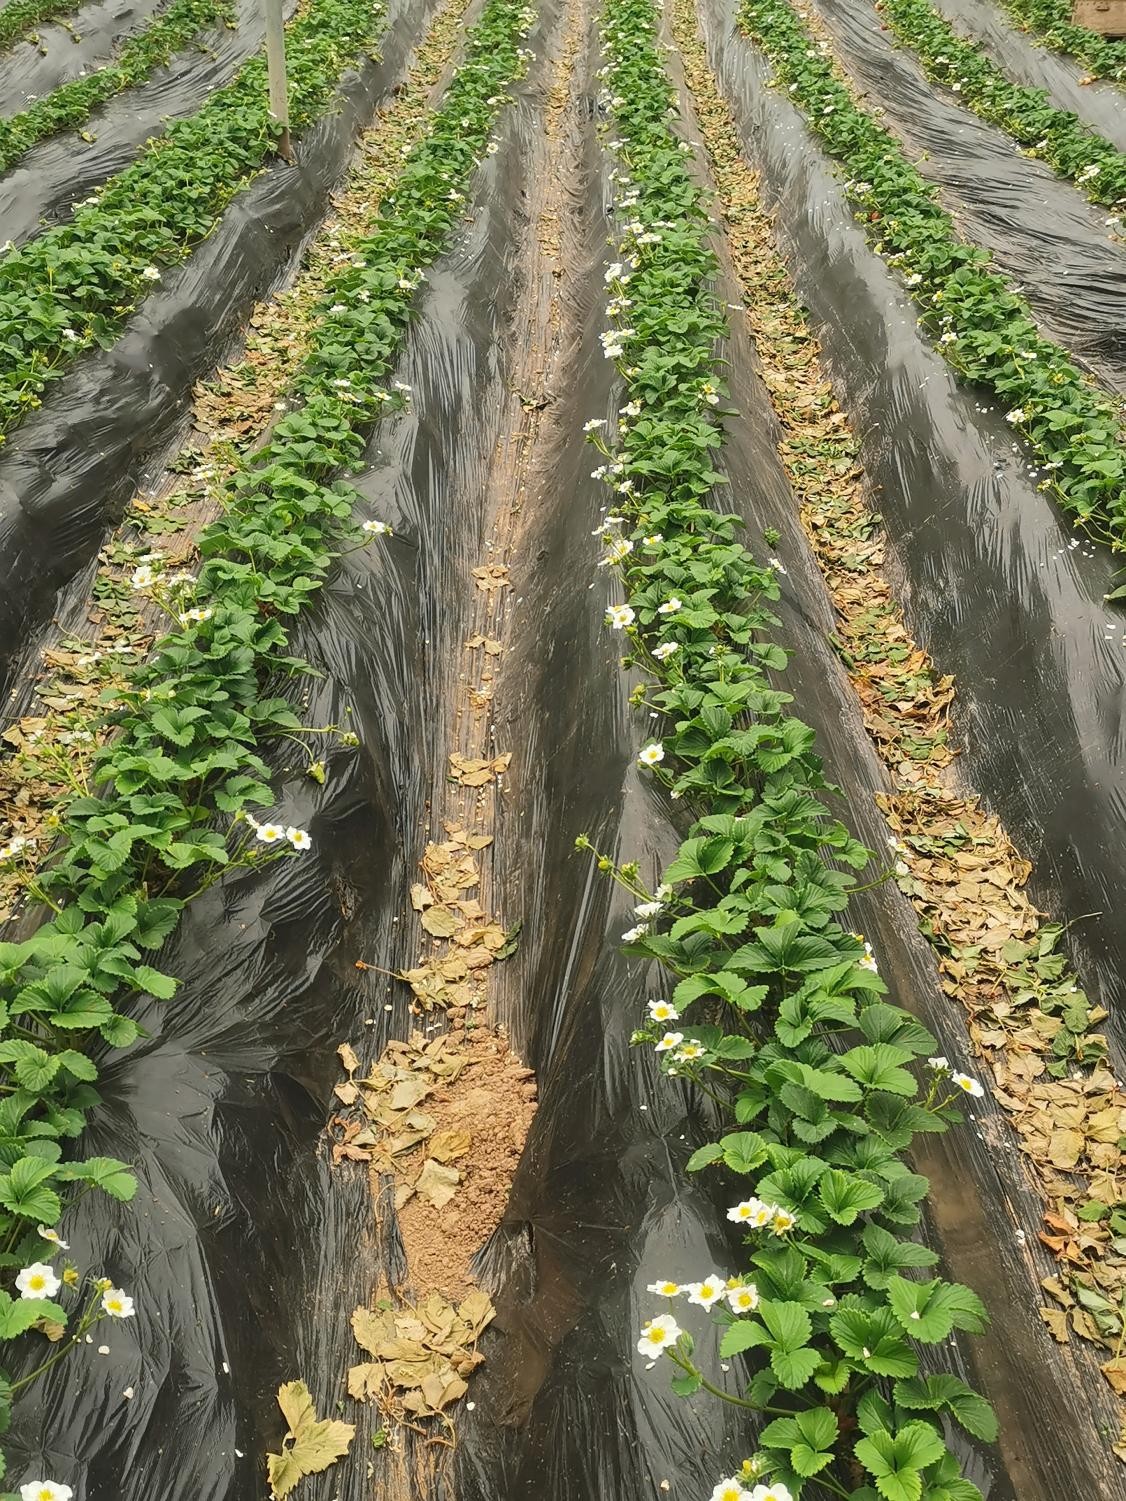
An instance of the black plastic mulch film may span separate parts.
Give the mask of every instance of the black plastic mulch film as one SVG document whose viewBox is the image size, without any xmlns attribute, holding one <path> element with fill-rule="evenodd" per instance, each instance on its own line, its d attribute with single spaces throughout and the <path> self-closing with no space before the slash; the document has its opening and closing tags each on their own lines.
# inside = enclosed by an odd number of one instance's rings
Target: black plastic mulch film
<svg viewBox="0 0 1126 1501">
<path fill-rule="evenodd" d="M 336 107 L 304 134 L 295 169 L 278 161 L 264 169 L 230 205 L 214 231 L 183 264 L 165 272 L 159 292 L 147 298 L 112 348 L 85 356 L 65 380 L 49 388 L 42 405 L 0 447 L 0 691 L 6 686 L 21 651 L 79 571 L 91 565 L 109 522 L 130 498 L 138 481 L 138 463 L 168 444 L 187 418 L 193 383 L 213 369 L 253 305 L 283 274 L 298 244 L 323 212 L 328 193 L 346 164 L 357 131 L 394 87 L 421 20 L 434 6 L 398 0 L 389 7 L 389 24 L 380 41 L 381 57 L 344 79 Z M 195 105 L 202 103 L 209 80 L 196 77 Z M 128 90 L 115 101 L 127 115 L 133 95 Z"/>
<path fill-rule="evenodd" d="M 69 1478 L 80 1501 L 262 1501 L 265 1449 L 281 1436 L 276 1386 L 302 1377 L 322 1412 L 334 1409 L 356 1351 L 347 1318 L 371 1293 L 396 1242 L 375 1237 L 366 1171 L 328 1168 L 322 1135 L 341 1040 L 372 1056 L 411 1028 L 406 988 L 355 968 L 356 959 L 393 971 L 416 957 L 405 895 L 446 770 L 441 727 L 451 714 L 510 356 L 520 322 L 526 191 L 538 161 L 548 67 L 560 44 L 562 14 L 550 6 L 529 42 L 539 58 L 497 130 L 501 150 L 480 172 L 462 239 L 432 270 L 399 374 L 415 390 L 412 408 L 378 428 L 359 487 L 394 537 L 345 559 L 292 641 L 319 671 L 302 711 L 310 724 L 352 716 L 361 748 L 332 756 L 325 787 L 283 775 L 278 808 L 315 835 L 312 855 L 211 890 L 190 907 L 161 964 L 184 979 L 178 996 L 141 1017 L 153 1038 L 107 1063 L 87 1148 L 137 1161 L 141 1187 L 130 1211 L 90 1199 L 65 1227 L 80 1265 L 103 1264 L 136 1295 L 139 1317 L 113 1332 L 110 1356 L 64 1362 L 21 1407 L 10 1443 L 13 1479 L 42 1471 Z M 417 1494 L 468 1501 L 606 1501 L 663 1494 L 701 1501 L 752 1445 L 741 1419 L 713 1401 L 680 1402 L 632 1351 L 652 1281 L 731 1265 L 722 1205 L 682 1165 L 707 1129 L 699 1098 L 659 1076 L 628 1038 L 659 978 L 617 952 L 629 905 L 570 848 L 581 831 L 656 875 L 682 836 L 675 809 L 635 767 L 636 749 L 650 734 L 601 618 L 609 589 L 591 532 L 606 501 L 578 429 L 613 409 L 613 368 L 602 356 L 608 186 L 589 108 L 599 59 L 592 29 L 577 61 L 562 299 L 574 336 L 541 431 L 541 475 L 512 566 L 513 636 L 497 694 L 496 745 L 514 756 L 499 814 L 492 872 L 502 921 L 523 923 L 520 949 L 493 972 L 496 1013 L 539 1076 L 541 1097 L 505 1219 L 479 1260 L 499 1310 L 450 1464 Z M 958 677 L 969 772 L 1032 855 L 1054 913 L 1105 908 L 1083 951 L 1111 1004 L 1124 957 L 1109 897 L 1123 862 L 1116 757 L 1123 651 L 1104 644 L 1106 561 L 1082 557 L 1019 464 L 1000 414 L 982 411 L 920 340 L 902 294 L 868 249 L 789 103 L 765 91 L 761 63 L 735 36 L 727 0 L 708 0 L 712 56 L 747 136 L 877 484 L 919 634 Z M 986 1099 L 975 1126 L 928 1144 L 918 1166 L 933 1178 L 928 1232 L 951 1276 L 977 1287 L 994 1313 L 994 1333 L 964 1347 L 965 1372 L 999 1407 L 1001 1447 L 966 1451 L 970 1476 L 993 1501 L 1120 1493 L 1098 1424 L 1110 1408 L 1099 1379 L 1053 1345 L 1036 1314 L 1038 1264 L 1016 1242 L 1039 1218 L 1004 1122 Z M 169 318 L 156 323 L 151 300 L 114 351 L 80 365 L 43 418 L 39 453 L 88 454 L 96 422 L 117 477 L 61 489 L 35 535 L 67 539 L 61 608 L 87 587 L 83 572 L 136 453 L 162 435 L 207 352 L 206 338 L 181 356 L 169 331 L 218 318 L 234 292 L 212 243 L 288 197 L 301 177 L 277 171 L 250 187 L 201 251 L 168 282 Z M 818 735 L 857 835 L 878 848 L 887 835 L 871 798 L 883 779 L 829 640 L 833 620 L 774 452 L 772 420 L 744 334 L 735 326 L 731 346 L 734 406 L 725 463 L 753 544 L 772 525 L 786 569 L 784 640 L 796 650 L 785 684 Z M 855 921 L 872 937 L 894 996 L 915 1008 L 950 1055 L 968 1058 L 962 1016 L 937 990 L 932 959 L 905 901 L 887 888 L 856 898 Z M 345 1403 L 359 1427 L 350 1459 L 301 1485 L 307 1501 L 408 1496 L 400 1471 L 370 1444 L 379 1415 Z M 324 186 L 339 172 L 353 128 L 402 64 L 401 16 L 349 113 L 312 132 L 302 156 Z M 290 247 L 323 197 L 286 209 Z M 135 413 L 147 362 L 162 362 L 142 422 Z M 245 268 L 237 285 L 242 307 L 263 283 Z M 97 495 L 70 533 L 76 490 Z M 125 367 L 138 371 L 132 398 L 113 389 Z"/>
<path fill-rule="evenodd" d="M 213 26 L 139 87 L 124 92 L 92 112 L 84 128 L 88 142 L 72 129 L 51 137 L 29 150 L 12 171 L 0 176 L 0 241 L 19 244 L 35 235 L 42 220 L 52 223 L 68 218 L 73 205 L 90 194 L 105 179 L 131 162 L 142 143 L 172 121 L 195 112 L 208 93 L 230 81 L 240 65 L 262 47 L 264 7 L 255 0 L 237 0 L 234 27 Z M 14 115 L 66 82 L 104 66 L 125 39 L 150 24 L 159 7 L 150 0 L 103 3 L 97 0 L 66 17 L 74 32 L 55 21 L 37 27 L 40 44 L 26 40 L 0 56 L 0 116 Z M 286 0 L 285 15 L 291 15 L 297 0 Z"/>
<path fill-rule="evenodd" d="M 822 19 L 848 72 L 865 92 L 867 108 L 883 107 L 887 124 L 906 145 L 924 175 L 938 183 L 964 237 L 990 250 L 1003 273 L 1019 284 L 1045 334 L 1059 342 L 1111 388 L 1126 391 L 1126 247 L 1112 240 L 1105 220 L 1111 210 L 1088 202 L 1072 182 L 1058 178 L 1046 164 L 1018 154 L 1016 142 L 998 127 L 981 120 L 947 91 L 929 83 L 911 52 L 885 30 L 871 0 L 812 0 L 813 11 Z"/>
</svg>

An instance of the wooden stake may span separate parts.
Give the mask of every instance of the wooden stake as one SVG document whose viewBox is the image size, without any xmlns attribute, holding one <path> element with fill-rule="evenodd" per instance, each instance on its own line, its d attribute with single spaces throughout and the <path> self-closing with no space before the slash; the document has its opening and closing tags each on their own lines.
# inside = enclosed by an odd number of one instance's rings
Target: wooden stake
<svg viewBox="0 0 1126 1501">
<path fill-rule="evenodd" d="M 282 128 L 278 144 L 279 153 L 288 162 L 292 163 L 294 159 L 290 138 L 287 77 L 283 12 L 283 0 L 264 0 L 265 12 L 265 39 L 268 71 L 270 112 Z"/>
</svg>

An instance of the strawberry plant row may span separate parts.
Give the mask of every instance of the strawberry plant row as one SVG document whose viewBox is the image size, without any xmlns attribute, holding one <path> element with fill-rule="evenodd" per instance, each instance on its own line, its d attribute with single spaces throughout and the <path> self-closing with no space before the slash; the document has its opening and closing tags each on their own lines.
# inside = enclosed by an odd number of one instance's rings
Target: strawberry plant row
<svg viewBox="0 0 1126 1501">
<path fill-rule="evenodd" d="M 1126 199 L 1126 155 L 1082 123 L 1074 113 L 1054 107 L 1046 90 L 1016 85 L 988 59 L 980 45 L 960 37 L 948 20 L 937 11 L 930 0 L 879 0 L 877 10 L 888 20 L 896 36 L 917 55 L 928 78 L 951 91 L 978 116 L 1001 127 L 1026 148 L 1026 154 L 1046 161 L 1059 176 L 1073 180 L 1092 202 L 1120 207 Z"/>
<path fill-rule="evenodd" d="M 830 795 L 812 730 L 789 711 L 790 697 L 772 683 L 787 654 L 775 640 L 778 565 L 758 563 L 738 539 L 742 520 L 715 507 L 727 394 L 716 349 L 726 332 L 705 198 L 693 177 L 690 148 L 674 134 L 675 96 L 664 68 L 656 0 L 613 0 L 602 20 L 617 206 L 624 220 L 610 287 L 605 353 L 618 364 L 628 398 L 615 424 L 587 423 L 613 501 L 598 532 L 626 595 L 606 613 L 647 680 L 634 695 L 665 728 L 638 756 L 693 815 L 692 829 L 654 892 L 642 884 L 637 864 L 597 858 L 635 898 L 637 922 L 622 941 L 668 971 L 671 995 L 652 1000 L 633 1041 L 655 1049 L 663 1072 L 700 1085 L 728 1127 L 687 1161 L 687 1171 L 723 1170 L 744 1252 L 739 1270 L 650 1285 L 663 1306 L 642 1329 L 638 1351 L 672 1366 L 674 1391 L 687 1398 L 702 1390 L 762 1418 L 753 1455 L 714 1488 L 713 1501 L 791 1501 L 803 1494 L 889 1501 L 981 1501 L 945 1437 L 948 1419 L 986 1440 L 997 1430 L 989 1404 L 919 1346 L 938 1347 L 956 1329 L 983 1330 L 986 1312 L 971 1289 L 926 1274 L 938 1257 L 913 1236 L 929 1184 L 903 1161 L 916 1132 L 943 1132 L 961 1119 L 955 1101 L 982 1088 L 934 1056 L 935 1040 L 905 1009 L 890 1002 L 870 945 L 841 924 L 856 878 L 873 857 L 828 810 Z M 711 1378 L 717 1358 L 747 1357 L 744 1383 Z"/>
<path fill-rule="evenodd" d="M 465 42 L 464 56 L 424 137 L 406 155 L 372 228 L 341 239 L 341 268 L 330 280 L 317 311 L 310 351 L 292 387 L 300 405 L 277 422 L 268 441 L 242 463 L 225 487 L 223 515 L 200 538 L 200 575 L 168 574 L 157 560 L 137 566 L 132 585 L 168 608 L 177 624 L 106 708 L 111 736 L 93 760 L 92 785 L 101 795 L 74 795 L 58 809 L 56 848 L 36 871 L 28 861 L 28 891 L 53 913 L 26 941 L 0 944 L 0 1159 L 11 1166 L 0 1178 L 0 1265 L 22 1265 L 36 1243 L 35 1223 L 54 1224 L 66 1206 L 49 1181 L 96 1183 L 127 1198 L 134 1185 L 120 1163 L 61 1163 L 63 1140 L 78 1136 L 97 1095 L 95 1053 L 104 1046 L 127 1047 L 140 1033 L 128 1010 L 131 997 L 171 998 L 178 982 L 144 961 L 172 933 L 187 902 L 226 873 L 309 849 L 309 832 L 256 818 L 250 809 L 274 801 L 262 747 L 301 728 L 285 699 L 264 696 L 263 683 L 280 671 L 303 672 L 306 664 L 286 654 L 289 623 L 319 590 L 341 548 L 388 532 L 378 520 L 357 526 L 349 519 L 359 494 L 336 474 L 360 461 L 371 426 L 404 396 L 389 380 L 410 319 L 413 295 L 461 216 L 466 184 L 487 147 L 489 129 L 529 54 L 519 45 L 535 15 L 516 0 L 488 0 Z M 31 1327 L 32 1317 L 7 1327 L 0 1306 L 0 1340 Z M 8 845 L 0 859 L 19 860 L 25 852 Z M 7 1411 L 0 1375 L 0 1420 Z"/>
<path fill-rule="evenodd" d="M 1082 62 L 1092 76 L 1119 82 L 1126 80 L 1126 41 L 1104 37 L 1088 28 L 1072 23 L 1072 0 L 1000 0 L 1002 4 L 1024 29 L 1045 45 Z"/>
<path fill-rule="evenodd" d="M 0 52 L 6 51 L 20 41 L 33 36 L 36 26 L 61 16 L 65 16 L 77 9 L 81 0 L 9 0 L 0 11 Z"/>
<path fill-rule="evenodd" d="M 79 351 L 97 344 L 109 348 L 130 311 L 160 281 L 163 270 L 182 261 L 215 226 L 223 210 L 250 178 L 263 169 L 278 129 L 269 115 L 265 58 L 253 58 L 193 116 L 172 125 L 165 135 L 150 141 L 137 160 L 78 207 L 72 219 L 0 258 L 0 442 L 28 410 L 38 407 L 47 384 L 63 375 Z M 368 53 L 385 22 L 384 0 L 311 0 L 286 32 L 293 127 L 304 128 L 323 112 L 342 73 Z"/>
<path fill-rule="evenodd" d="M 66 82 L 19 113 L 0 120 L 0 172 L 9 170 L 31 146 L 65 129 L 79 127 L 95 109 L 116 94 L 145 81 L 156 68 L 167 64 L 175 52 L 184 48 L 206 28 L 220 24 L 233 24 L 234 9 L 231 0 L 173 0 L 166 10 L 153 17 L 142 31 L 124 43 L 116 60 L 83 77 Z"/>
<path fill-rule="evenodd" d="M 770 58 L 776 76 L 831 154 L 849 170 L 845 188 L 870 241 L 901 274 L 920 311 L 920 324 L 934 335 L 938 351 L 962 376 L 993 393 L 1005 406 L 1007 419 L 1028 443 L 1042 471 L 1041 485 L 1071 516 L 1117 550 L 1126 549 L 1126 450 L 1117 405 L 1079 370 L 1060 347 L 1040 334 L 1028 305 L 994 269 L 990 253 L 959 238 L 952 218 L 937 202 L 937 191 L 908 159 L 894 135 L 854 100 L 833 62 L 815 47 L 808 31 L 787 0 L 741 0 L 740 25 Z"/>
</svg>

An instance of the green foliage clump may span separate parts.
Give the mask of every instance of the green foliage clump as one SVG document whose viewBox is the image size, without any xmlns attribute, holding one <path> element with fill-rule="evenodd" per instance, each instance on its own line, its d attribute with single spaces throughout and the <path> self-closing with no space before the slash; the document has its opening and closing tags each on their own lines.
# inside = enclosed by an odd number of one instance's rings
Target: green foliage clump
<svg viewBox="0 0 1126 1501">
<path fill-rule="evenodd" d="M 611 325 L 602 342 L 623 375 L 628 401 L 610 438 L 600 422 L 588 424 L 615 498 L 602 527 L 607 563 L 620 570 L 627 598 L 606 612 L 649 680 L 637 695 L 667 729 L 638 755 L 692 815 L 692 827 L 654 893 L 641 886 L 637 866 L 598 858 L 635 896 L 638 924 L 622 937 L 633 951 L 658 961 L 676 978 L 670 999 L 653 1002 L 633 1041 L 655 1047 L 665 1072 L 701 1085 L 726 1121 L 717 1138 L 694 1153 L 686 1168 L 733 1174 L 728 1219 L 742 1230 L 746 1256 L 732 1278 L 715 1273 L 689 1284 L 656 1283 L 651 1292 L 711 1310 L 720 1358 L 747 1361 L 738 1395 L 710 1380 L 696 1340 L 668 1313 L 660 1312 L 642 1330 L 641 1353 L 671 1358 L 674 1390 L 687 1397 L 703 1389 L 765 1418 L 754 1455 L 715 1494 L 759 1501 L 831 1494 L 863 1501 L 982 1501 L 947 1442 L 944 1423 L 951 1419 L 977 1438 L 993 1439 L 997 1428 L 989 1405 L 956 1375 L 934 1372 L 934 1350 L 956 1330 L 982 1331 L 986 1312 L 972 1290 L 928 1274 L 938 1257 L 915 1237 L 929 1184 L 903 1160 L 917 1133 L 943 1132 L 961 1119 L 955 1100 L 982 1087 L 934 1058 L 935 1039 L 907 1010 L 889 1001 L 870 946 L 841 923 L 856 877 L 872 857 L 827 810 L 830 793 L 810 729 L 790 712 L 790 697 L 771 683 L 787 656 L 773 639 L 780 564 L 759 565 L 737 539 L 740 518 L 714 508 L 726 391 L 716 353 L 725 333 L 705 200 L 670 123 L 676 99 L 662 65 L 655 0 L 614 0 L 602 23 L 620 208 L 626 220 L 617 261 L 608 269 Z"/>
<path fill-rule="evenodd" d="M 786 0 L 741 0 L 740 24 L 771 60 L 777 81 L 805 114 L 813 131 L 850 174 L 845 186 L 868 237 L 891 264 L 899 268 L 941 355 L 965 378 L 991 392 L 1008 408 L 1008 420 L 1025 438 L 1046 475 L 1041 484 L 1074 518 L 1117 550 L 1126 549 L 1126 451 L 1117 405 L 1082 374 L 1061 348 L 1040 334 L 1027 304 L 994 269 L 990 253 L 961 239 L 949 214 L 939 205 L 936 188 L 924 179 L 890 131 L 854 101 L 829 60 L 814 47 L 808 30 Z"/>
<path fill-rule="evenodd" d="M 17 114 L 0 120 L 0 173 L 8 170 L 35 144 L 67 128 L 79 128 L 93 110 L 119 92 L 142 83 L 157 67 L 167 64 L 175 52 L 183 48 L 207 27 L 222 23 L 233 24 L 234 10 L 230 0 L 173 0 L 166 10 L 158 13 L 140 33 L 124 42 L 117 60 L 81 78 L 64 83 Z M 8 6 L 0 14 L 0 20 L 8 14 Z"/>
</svg>

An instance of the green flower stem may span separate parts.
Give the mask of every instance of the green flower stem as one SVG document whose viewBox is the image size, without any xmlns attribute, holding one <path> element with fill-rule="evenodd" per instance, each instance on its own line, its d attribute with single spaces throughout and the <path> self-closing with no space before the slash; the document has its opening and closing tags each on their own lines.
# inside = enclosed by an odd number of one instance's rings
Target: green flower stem
<svg viewBox="0 0 1126 1501">
<path fill-rule="evenodd" d="M 786 0 L 741 0 L 740 25 L 770 58 L 777 82 L 804 113 L 812 130 L 849 173 L 845 188 L 869 240 L 905 278 L 908 291 L 920 308 L 920 322 L 935 338 L 935 348 L 966 380 L 991 392 L 1008 410 L 1008 417 L 1048 475 L 1039 483 L 1078 523 L 1116 550 L 1126 550 L 1126 453 L 1118 408 L 1055 344 L 1040 335 L 1027 303 L 993 270 L 989 253 L 960 239 L 950 216 L 938 205 L 936 190 L 906 157 L 896 137 L 851 98 L 833 63 L 814 48 L 811 34 Z"/>
<path fill-rule="evenodd" d="M 60 1343 L 56 1350 L 49 1358 L 23 1377 L 11 1383 L 11 1393 L 13 1394 L 32 1384 L 63 1359 L 85 1336 L 99 1321 L 101 1316 L 97 1311 L 99 1295 L 96 1291 L 91 1297 L 77 1327 L 71 1336 Z"/>
</svg>

